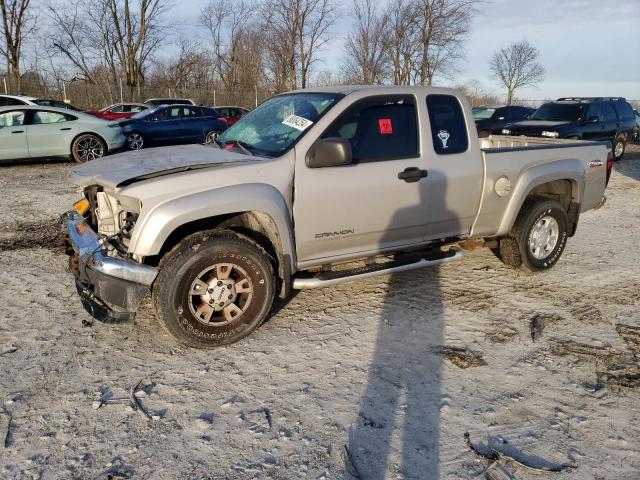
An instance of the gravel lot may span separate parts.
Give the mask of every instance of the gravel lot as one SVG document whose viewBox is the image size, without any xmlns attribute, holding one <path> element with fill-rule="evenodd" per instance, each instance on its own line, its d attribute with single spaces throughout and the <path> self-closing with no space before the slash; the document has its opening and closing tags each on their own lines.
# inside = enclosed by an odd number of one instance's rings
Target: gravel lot
<svg viewBox="0 0 640 480">
<path fill-rule="evenodd" d="M 81 325 L 89 316 L 83 311 L 66 268 L 68 259 L 55 249 L 56 219 L 77 197 L 66 179 L 67 163 L 3 166 L 0 170 L 0 428 L 0 477 L 9 479 L 204 478 L 483 478 L 486 468 L 491 478 L 541 478 L 536 472 L 508 459 L 543 468 L 572 465 L 552 478 L 599 479 L 638 478 L 640 470 L 640 299 L 640 147 L 632 147 L 624 160 L 615 165 L 605 208 L 584 215 L 559 264 L 545 275 L 528 275 L 508 270 L 488 251 L 472 251 L 462 263 L 298 294 L 252 336 L 239 344 L 209 352 L 183 348 L 157 326 L 147 302 L 134 325 Z M 478 456 L 465 444 L 465 431 L 481 450 L 491 446 L 507 454 L 494 463 Z M 533 343 L 528 323 L 536 313 L 544 319 L 543 336 Z M 137 385 L 135 400 L 144 410 L 133 408 L 131 391 Z"/>
</svg>

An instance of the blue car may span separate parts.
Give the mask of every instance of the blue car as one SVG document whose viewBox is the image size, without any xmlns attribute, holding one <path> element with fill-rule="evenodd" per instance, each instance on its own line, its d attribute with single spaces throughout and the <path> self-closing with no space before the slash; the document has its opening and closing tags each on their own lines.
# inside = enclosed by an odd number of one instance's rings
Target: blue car
<svg viewBox="0 0 640 480">
<path fill-rule="evenodd" d="M 226 121 L 212 108 L 188 105 L 165 105 L 143 111 L 119 123 L 126 137 L 128 149 L 137 150 L 147 146 L 172 145 L 188 143 L 210 143 L 221 133 L 228 128 Z"/>
</svg>

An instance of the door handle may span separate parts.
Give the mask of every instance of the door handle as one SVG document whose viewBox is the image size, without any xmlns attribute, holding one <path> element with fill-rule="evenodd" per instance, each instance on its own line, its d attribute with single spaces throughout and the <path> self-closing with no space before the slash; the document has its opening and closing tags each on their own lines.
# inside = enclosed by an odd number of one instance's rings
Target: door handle
<svg viewBox="0 0 640 480">
<path fill-rule="evenodd" d="M 420 169 L 416 167 L 408 167 L 403 171 L 398 173 L 398 179 L 403 180 L 408 183 L 413 183 L 418 181 L 428 176 L 428 171 Z"/>
<path fill-rule="evenodd" d="M 24 130 L 19 130 L 15 131 L 10 132 L 14 134 L 24 133 Z"/>
<path fill-rule="evenodd" d="M 60 128 L 61 131 L 67 131 L 72 129 L 69 127 L 65 127 L 67 128 Z"/>
</svg>

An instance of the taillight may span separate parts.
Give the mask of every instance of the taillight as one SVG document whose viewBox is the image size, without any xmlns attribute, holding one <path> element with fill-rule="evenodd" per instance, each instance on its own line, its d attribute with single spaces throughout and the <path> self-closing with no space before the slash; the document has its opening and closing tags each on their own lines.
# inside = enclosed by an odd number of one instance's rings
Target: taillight
<svg viewBox="0 0 640 480">
<path fill-rule="evenodd" d="M 218 121 L 219 121 L 223 123 L 228 126 L 228 120 L 226 118 L 220 117 L 219 116 Z"/>
<path fill-rule="evenodd" d="M 610 177 L 612 172 L 613 164 L 613 153 L 609 150 L 607 157 L 607 162 L 606 169 L 607 167 L 606 176 L 606 185 L 608 185 Z"/>
</svg>

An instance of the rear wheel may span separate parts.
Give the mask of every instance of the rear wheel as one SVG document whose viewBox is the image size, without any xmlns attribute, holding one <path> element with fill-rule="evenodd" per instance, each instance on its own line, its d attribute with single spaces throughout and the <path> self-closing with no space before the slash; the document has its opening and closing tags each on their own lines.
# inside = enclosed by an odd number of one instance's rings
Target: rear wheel
<svg viewBox="0 0 640 480">
<path fill-rule="evenodd" d="M 82 163 L 103 157 L 106 153 L 106 147 L 103 141 L 97 136 L 93 134 L 82 134 L 73 141 L 71 151 L 73 159 L 78 163 Z"/>
<path fill-rule="evenodd" d="M 209 348 L 233 343 L 252 333 L 265 319 L 272 305 L 275 289 L 274 271 L 268 255 L 261 247 L 248 238 L 227 230 L 214 230 L 187 237 L 163 258 L 153 292 L 153 300 L 157 317 L 172 335 L 185 344 L 199 348 Z"/>
<path fill-rule="evenodd" d="M 613 152 L 614 160 L 620 160 L 623 156 L 625 152 L 626 148 L 626 135 L 619 135 L 614 139 L 613 148 Z"/>
<path fill-rule="evenodd" d="M 561 203 L 555 200 L 533 199 L 526 201 L 509 235 L 500 239 L 498 251 L 499 256 L 504 263 L 510 266 L 531 271 L 539 271 L 549 269 L 555 265 L 564 251 L 568 234 L 568 218 L 567 213 Z"/>
</svg>

